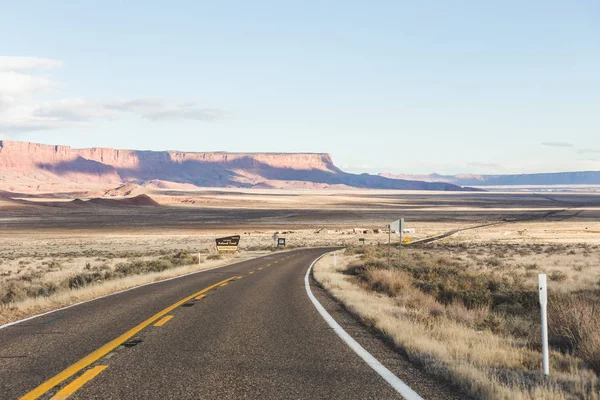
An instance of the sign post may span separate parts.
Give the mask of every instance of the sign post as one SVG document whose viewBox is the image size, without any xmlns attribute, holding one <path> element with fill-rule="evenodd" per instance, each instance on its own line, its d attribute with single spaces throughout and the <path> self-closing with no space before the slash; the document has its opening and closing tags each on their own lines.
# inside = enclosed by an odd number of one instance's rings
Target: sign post
<svg viewBox="0 0 600 400">
<path fill-rule="evenodd" d="M 273 247 L 277 247 L 278 239 L 279 236 L 277 232 L 275 232 L 272 237 L 273 241 L 274 241 L 273 245 L 275 246 Z"/>
<path fill-rule="evenodd" d="M 336 255 L 338 253 L 334 252 L 333 254 L 334 258 L 334 268 L 337 264 Z"/>
<path fill-rule="evenodd" d="M 402 233 L 404 229 L 404 218 L 394 221 L 388 225 L 389 232 L 388 243 L 388 269 L 390 266 L 391 238 L 391 234 L 392 230 L 399 233 L 399 252 L 398 261 L 401 262 L 401 251 Z"/>
<path fill-rule="evenodd" d="M 539 299 L 541 310 L 541 323 L 542 341 L 543 371 L 544 375 L 549 376 L 549 358 L 548 339 L 547 316 L 547 278 L 546 274 L 538 274 L 539 290 Z"/>
</svg>

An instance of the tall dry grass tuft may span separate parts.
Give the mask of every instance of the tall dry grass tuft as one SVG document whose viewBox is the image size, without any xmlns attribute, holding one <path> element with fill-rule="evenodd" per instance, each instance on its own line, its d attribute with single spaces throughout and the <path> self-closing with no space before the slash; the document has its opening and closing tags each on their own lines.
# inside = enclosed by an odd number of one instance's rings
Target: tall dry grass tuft
<svg viewBox="0 0 600 400">
<path fill-rule="evenodd" d="M 553 337 L 554 344 L 566 348 L 584 360 L 596 373 L 600 375 L 600 307 L 598 300 L 582 294 L 576 294 L 566 295 L 562 294 L 551 297 L 549 301 L 549 330 Z"/>
<path fill-rule="evenodd" d="M 363 273 L 363 278 L 371 289 L 375 291 L 384 293 L 392 297 L 397 296 L 402 291 L 407 289 L 411 284 L 411 278 L 407 272 L 397 270 L 368 269 Z"/>
</svg>

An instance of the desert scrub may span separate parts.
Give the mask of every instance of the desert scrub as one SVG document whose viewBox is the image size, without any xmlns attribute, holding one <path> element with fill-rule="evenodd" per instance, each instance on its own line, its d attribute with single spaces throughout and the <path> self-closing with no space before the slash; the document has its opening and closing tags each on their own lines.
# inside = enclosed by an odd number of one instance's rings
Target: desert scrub
<svg viewBox="0 0 600 400">
<path fill-rule="evenodd" d="M 153 260 L 135 259 L 125 262 L 117 263 L 113 268 L 105 263 L 97 265 L 87 262 L 82 271 L 55 282 L 51 281 L 44 281 L 44 271 L 40 270 L 28 272 L 5 280 L 0 287 L 0 305 L 7 305 L 30 298 L 47 297 L 61 290 L 78 289 L 94 284 L 135 275 L 139 275 L 151 273 L 157 273 L 185 265 L 198 264 L 198 256 L 181 251 L 174 254 L 165 255 Z M 63 269 L 61 265 L 56 261 L 46 262 L 47 272 Z"/>
<path fill-rule="evenodd" d="M 600 297 L 597 293 L 561 294 L 551 296 L 549 303 L 549 328 L 551 344 L 570 352 L 582 358 L 599 375 L 600 373 Z"/>
<path fill-rule="evenodd" d="M 543 379 L 540 373 L 540 346 L 539 309 L 535 270 L 555 265 L 556 257 L 568 256 L 568 247 L 552 246 L 539 246 L 540 265 L 519 257 L 536 257 L 536 252 L 530 253 L 492 245 L 488 250 L 480 245 L 473 249 L 437 243 L 433 246 L 406 247 L 400 264 L 392 252 L 392 264 L 388 267 L 386 246 L 366 246 L 359 251 L 347 250 L 344 256 L 352 259 L 337 274 L 329 273 L 323 284 L 351 310 L 389 337 L 414 361 L 434 373 L 456 384 L 477 398 L 496 399 L 581 398 L 598 399 L 600 391 L 599 369 L 600 363 L 600 299 L 598 289 L 590 286 L 578 288 L 577 294 L 569 293 L 561 276 L 551 283 L 558 288 L 550 298 L 551 378 Z M 499 251 L 505 249 L 501 268 L 489 261 Z"/>
</svg>

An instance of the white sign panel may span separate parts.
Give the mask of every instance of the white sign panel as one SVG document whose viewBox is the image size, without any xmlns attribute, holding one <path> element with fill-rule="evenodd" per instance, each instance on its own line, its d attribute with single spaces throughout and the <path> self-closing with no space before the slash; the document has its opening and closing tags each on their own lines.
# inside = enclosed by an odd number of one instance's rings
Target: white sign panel
<svg viewBox="0 0 600 400">
<path fill-rule="evenodd" d="M 390 230 L 395 232 L 398 233 L 402 232 L 404 229 L 404 218 L 401 218 L 401 219 L 394 221 L 390 224 Z"/>
</svg>

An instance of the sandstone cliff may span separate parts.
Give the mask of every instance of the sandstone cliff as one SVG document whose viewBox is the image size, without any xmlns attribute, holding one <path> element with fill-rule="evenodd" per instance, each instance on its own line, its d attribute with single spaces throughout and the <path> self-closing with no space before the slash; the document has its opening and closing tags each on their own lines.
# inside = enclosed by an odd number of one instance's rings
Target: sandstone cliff
<svg viewBox="0 0 600 400">
<path fill-rule="evenodd" d="M 286 188 L 353 188 L 436 190 L 462 190 L 457 186 L 446 183 L 430 183 L 407 180 L 398 180 L 364 174 L 357 175 L 343 172 L 335 166 L 329 154 L 315 153 L 201 153 L 173 151 L 144 151 L 103 148 L 74 149 L 69 146 L 60 146 L 2 140 L 0 144 L 0 189 L 26 192 L 88 190 L 114 187 L 127 182 L 145 183 L 158 182 L 167 186 L 169 182 L 174 184 L 193 185 L 201 187 Z"/>
</svg>

